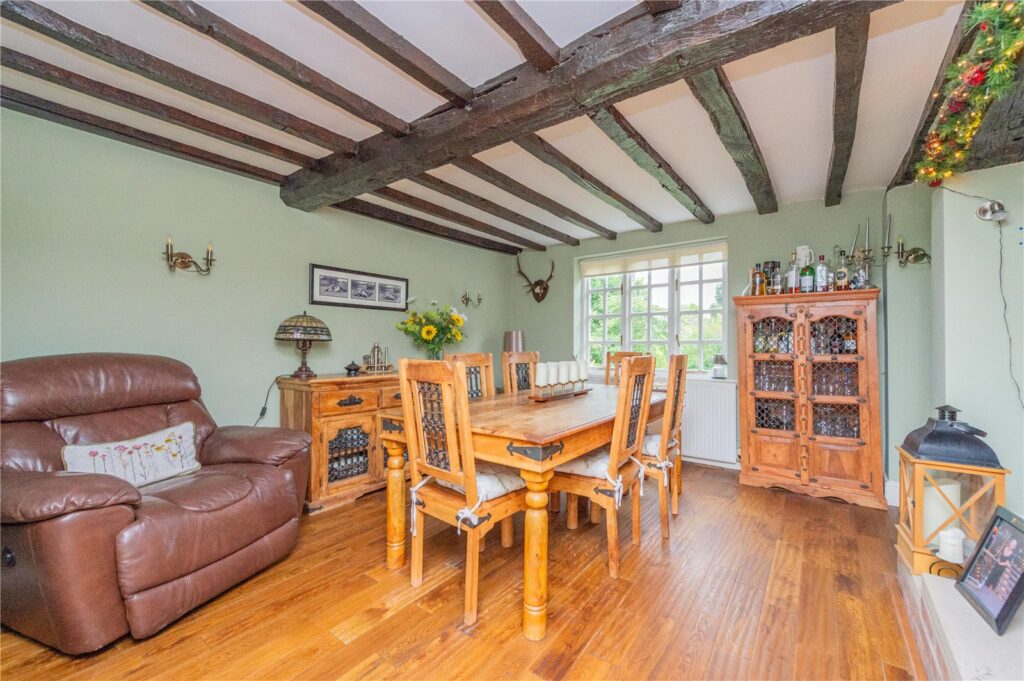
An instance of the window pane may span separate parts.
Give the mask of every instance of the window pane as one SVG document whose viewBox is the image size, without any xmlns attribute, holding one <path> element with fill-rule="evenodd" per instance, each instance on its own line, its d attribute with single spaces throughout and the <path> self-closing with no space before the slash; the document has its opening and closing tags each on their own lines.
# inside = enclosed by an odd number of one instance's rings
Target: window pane
<svg viewBox="0 0 1024 681">
<path fill-rule="evenodd" d="M 655 359 L 655 365 L 657 369 L 663 369 L 668 367 L 668 354 L 667 345 L 661 344 L 651 344 L 651 352 Z"/>
<path fill-rule="evenodd" d="M 725 256 L 724 252 L 719 250 L 720 251 L 713 251 L 702 254 L 702 262 L 715 261 L 720 261 L 724 260 Z"/>
<path fill-rule="evenodd" d="M 597 289 L 601 289 L 605 287 L 605 277 L 591 277 L 588 279 L 589 283 L 589 288 L 592 290 Z"/>
<path fill-rule="evenodd" d="M 620 288 L 622 284 L 622 276 L 620 273 L 615 275 L 610 275 L 606 277 L 606 286 L 609 288 Z"/>
<path fill-rule="evenodd" d="M 606 337 L 609 340 L 619 342 L 622 335 L 621 322 L 621 317 L 616 317 L 612 318 L 607 318 Z"/>
<path fill-rule="evenodd" d="M 604 318 L 591 318 L 590 322 L 589 335 L 589 340 L 604 340 L 605 321 Z"/>
<path fill-rule="evenodd" d="M 717 282 L 715 283 L 707 283 L 702 285 L 702 304 L 704 309 L 722 309 L 723 305 L 723 282 Z"/>
<path fill-rule="evenodd" d="M 679 293 L 679 311 L 695 311 L 699 310 L 699 284 L 685 284 L 680 286 Z"/>
<path fill-rule="evenodd" d="M 651 315 L 651 340 L 668 340 L 669 336 L 669 326 L 668 317 L 663 315 Z"/>
<path fill-rule="evenodd" d="M 635 286 L 646 286 L 648 283 L 648 272 L 644 271 L 639 272 L 635 272 L 631 274 L 631 284 Z"/>
<path fill-rule="evenodd" d="M 607 292 L 606 297 L 606 314 L 621 314 L 621 292 L 617 290 Z"/>
<path fill-rule="evenodd" d="M 604 367 L 605 356 L 602 344 L 591 344 L 589 350 L 590 366 L 601 367 Z"/>
<path fill-rule="evenodd" d="M 635 317 L 631 319 L 631 332 L 630 337 L 632 341 L 647 340 L 647 319 L 646 315 L 641 317 Z"/>
<path fill-rule="evenodd" d="M 694 282 L 699 280 L 700 267 L 695 265 L 693 266 L 685 266 L 679 268 L 679 277 L 681 282 Z"/>
<path fill-rule="evenodd" d="M 699 340 L 699 321 L 696 314 L 689 314 L 687 315 L 680 315 L 679 322 L 679 337 L 681 341 L 695 340 Z"/>
<path fill-rule="evenodd" d="M 590 315 L 600 315 L 604 313 L 604 295 L 601 293 L 590 293 Z"/>
<path fill-rule="evenodd" d="M 665 284 L 669 283 L 670 270 L 667 268 L 664 268 L 656 270 L 650 272 L 650 280 L 651 284 Z"/>
<path fill-rule="evenodd" d="M 635 352 L 639 352 L 645 354 L 649 354 L 649 348 L 648 344 L 644 343 L 633 343 L 631 347 L 631 351 Z"/>
<path fill-rule="evenodd" d="M 722 312 L 714 312 L 712 313 L 704 313 L 702 316 L 702 340 L 710 339 L 715 340 L 722 339 Z"/>
<path fill-rule="evenodd" d="M 703 370 L 711 370 L 713 364 L 713 360 L 716 354 L 720 354 L 724 352 L 722 344 L 718 343 L 703 344 L 703 357 L 702 366 Z"/>
<path fill-rule="evenodd" d="M 667 312 L 669 304 L 668 286 L 657 286 L 650 289 L 651 312 Z"/>
<path fill-rule="evenodd" d="M 724 268 L 723 263 L 719 262 L 720 263 L 712 263 L 703 265 L 703 279 L 719 279 L 723 278 L 724 272 Z"/>
<path fill-rule="evenodd" d="M 631 292 L 631 313 L 646 313 L 648 304 L 648 289 L 644 288 L 634 289 Z"/>
<path fill-rule="evenodd" d="M 699 346 L 696 344 L 684 344 L 680 346 L 681 354 L 687 355 L 687 370 L 698 370 L 699 352 Z"/>
<path fill-rule="evenodd" d="M 610 344 L 606 346 L 606 351 L 609 353 L 615 353 L 621 351 L 622 348 L 620 344 L 614 343 L 615 344 Z"/>
</svg>

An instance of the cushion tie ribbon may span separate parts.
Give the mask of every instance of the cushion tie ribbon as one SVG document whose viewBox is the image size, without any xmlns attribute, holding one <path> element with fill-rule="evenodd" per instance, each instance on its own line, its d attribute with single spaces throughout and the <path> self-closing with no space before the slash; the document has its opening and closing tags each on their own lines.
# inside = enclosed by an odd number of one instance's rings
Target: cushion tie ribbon
<svg viewBox="0 0 1024 681">
<path fill-rule="evenodd" d="M 420 488 L 433 478 L 430 476 L 424 476 L 420 482 L 410 488 L 411 505 L 410 512 L 411 535 L 415 537 L 417 533 L 416 528 L 417 510 L 418 502 L 417 493 Z"/>
</svg>

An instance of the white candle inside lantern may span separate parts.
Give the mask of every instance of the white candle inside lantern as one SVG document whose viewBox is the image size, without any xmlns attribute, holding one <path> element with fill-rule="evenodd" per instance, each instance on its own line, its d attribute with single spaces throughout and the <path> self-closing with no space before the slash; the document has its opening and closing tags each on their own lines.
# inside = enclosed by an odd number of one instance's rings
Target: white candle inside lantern
<svg viewBox="0 0 1024 681">
<path fill-rule="evenodd" d="M 958 508 L 961 504 L 961 486 L 958 481 L 950 479 L 937 479 L 938 489 L 934 486 L 929 482 L 925 482 L 923 505 L 923 538 L 927 538 L 948 518 L 954 514 L 954 510 L 939 493 L 939 489 Z M 953 521 L 946 527 L 958 527 L 957 521 Z M 931 544 L 938 544 L 938 537 L 931 539 Z"/>
<path fill-rule="evenodd" d="M 569 366 L 570 362 L 566 361 L 559 361 L 557 367 L 557 383 L 564 384 L 569 382 Z"/>
<path fill-rule="evenodd" d="M 581 359 L 578 361 L 579 367 L 579 380 L 583 381 L 585 382 L 589 380 L 589 370 L 588 361 L 585 359 Z"/>
<path fill-rule="evenodd" d="M 538 363 L 535 370 L 535 377 L 534 384 L 538 387 L 546 387 L 549 383 L 549 372 L 547 363 Z"/>
</svg>

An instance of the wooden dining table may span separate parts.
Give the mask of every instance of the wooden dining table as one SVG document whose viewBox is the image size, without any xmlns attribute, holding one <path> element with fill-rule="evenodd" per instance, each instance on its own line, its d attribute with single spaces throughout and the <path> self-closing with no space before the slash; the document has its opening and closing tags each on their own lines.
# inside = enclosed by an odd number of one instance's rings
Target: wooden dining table
<svg viewBox="0 0 1024 681">
<path fill-rule="evenodd" d="M 500 395 L 470 402 L 470 415 L 473 452 L 476 459 L 517 469 L 527 485 L 524 545 L 523 635 L 530 640 L 540 640 L 545 636 L 547 619 L 548 485 L 556 467 L 610 442 L 616 413 L 618 386 L 592 385 L 589 393 L 571 398 L 536 403 L 524 392 Z M 388 569 L 398 569 L 405 565 L 407 504 L 406 493 L 406 436 L 402 407 L 379 412 L 379 430 L 387 455 L 387 529 L 386 560 Z M 651 400 L 650 419 L 660 418 L 664 409 L 665 394 L 654 393 Z"/>
</svg>

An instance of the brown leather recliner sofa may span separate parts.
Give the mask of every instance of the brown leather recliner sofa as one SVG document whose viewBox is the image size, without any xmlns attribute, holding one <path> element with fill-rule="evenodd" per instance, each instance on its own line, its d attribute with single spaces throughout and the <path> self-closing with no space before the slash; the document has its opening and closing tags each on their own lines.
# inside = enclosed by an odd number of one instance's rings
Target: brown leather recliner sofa
<svg viewBox="0 0 1024 681">
<path fill-rule="evenodd" d="M 0 364 L 0 506 L 2 624 L 71 655 L 94 651 L 130 632 L 136 639 L 150 636 L 194 608 L 287 555 L 295 545 L 309 470 L 309 435 L 279 428 L 217 427 L 201 401 L 199 381 L 188 366 L 171 358 L 143 355 L 92 353 L 13 360 Z M 115 476 L 64 472 L 60 449 L 65 445 L 122 441 L 187 421 L 194 422 L 199 471 L 137 488 Z"/>
</svg>

